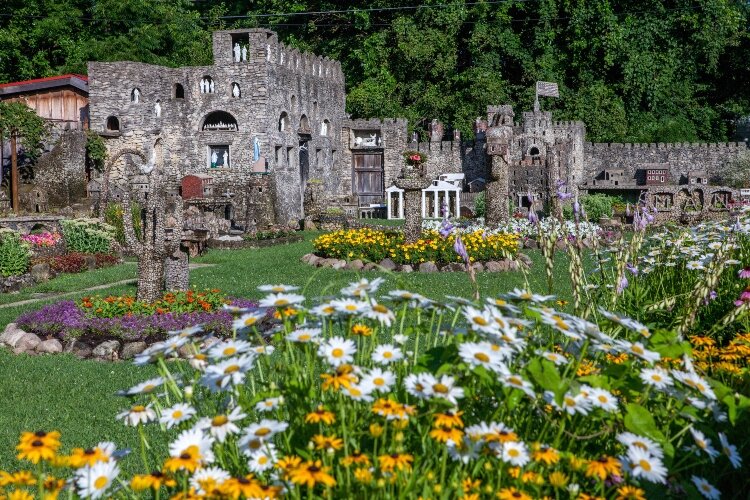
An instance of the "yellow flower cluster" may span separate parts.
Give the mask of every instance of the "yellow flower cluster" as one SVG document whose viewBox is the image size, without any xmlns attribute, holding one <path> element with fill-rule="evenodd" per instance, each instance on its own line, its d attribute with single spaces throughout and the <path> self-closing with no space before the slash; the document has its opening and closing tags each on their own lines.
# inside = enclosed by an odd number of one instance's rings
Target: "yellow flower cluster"
<svg viewBox="0 0 750 500">
<path fill-rule="evenodd" d="M 693 355 L 696 360 L 696 365 L 699 369 L 710 373 L 727 375 L 740 378 L 745 377 L 750 373 L 750 333 L 736 335 L 726 346 L 718 347 L 715 340 L 709 337 L 697 336 L 689 337 L 694 347 Z"/>
<path fill-rule="evenodd" d="M 430 261 L 440 263 L 460 262 L 461 258 L 455 251 L 453 247 L 455 240 L 454 234 L 444 239 L 436 231 L 426 231 L 421 239 L 413 243 L 405 244 L 403 233 L 395 231 L 381 231 L 368 228 L 341 230 L 321 235 L 312 242 L 318 256 L 350 260 L 359 259 L 365 261 L 379 262 L 386 258 L 391 258 L 396 264 L 417 264 Z M 471 261 L 476 262 L 504 259 L 517 254 L 519 247 L 519 235 L 509 233 L 487 234 L 481 229 L 473 232 L 461 234 L 461 238 Z"/>
</svg>

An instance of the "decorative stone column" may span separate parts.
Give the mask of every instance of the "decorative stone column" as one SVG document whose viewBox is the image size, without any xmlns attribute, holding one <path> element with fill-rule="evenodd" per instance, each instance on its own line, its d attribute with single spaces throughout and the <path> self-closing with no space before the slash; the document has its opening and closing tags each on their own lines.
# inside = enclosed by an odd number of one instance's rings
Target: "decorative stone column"
<svg viewBox="0 0 750 500">
<path fill-rule="evenodd" d="M 489 170 L 489 181 L 486 186 L 485 205 L 486 209 L 485 222 L 487 226 L 494 226 L 509 219 L 508 200 L 509 193 L 508 182 L 509 170 L 508 165 L 504 158 L 499 155 L 493 155 L 488 158 L 491 162 Z"/>
<path fill-rule="evenodd" d="M 431 180 L 424 176 L 421 168 L 407 166 L 403 168 L 400 176 L 394 180 L 394 184 L 399 188 L 404 190 L 404 215 L 405 219 L 404 228 L 405 239 L 407 243 L 412 243 L 416 241 L 421 237 L 422 225 L 422 190 L 430 186 Z"/>
</svg>

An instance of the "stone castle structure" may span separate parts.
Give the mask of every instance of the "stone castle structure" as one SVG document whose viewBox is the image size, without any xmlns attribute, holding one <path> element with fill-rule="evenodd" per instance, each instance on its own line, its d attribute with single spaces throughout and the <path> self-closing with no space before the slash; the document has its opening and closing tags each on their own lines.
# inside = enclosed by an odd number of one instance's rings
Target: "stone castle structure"
<svg viewBox="0 0 750 500">
<path fill-rule="evenodd" d="M 129 62 L 89 63 L 90 127 L 104 137 L 111 156 L 124 149 L 150 149 L 158 139 L 163 146 L 165 175 L 176 190 L 186 176 L 199 176 L 211 189 L 205 193 L 207 210 L 222 206 L 223 216 L 242 228 L 304 218 L 306 188 L 322 185 L 326 205 L 348 209 L 383 201 L 385 188 L 392 185 L 403 167 L 403 151 L 411 149 L 427 153 L 426 178 L 435 179 L 442 173 L 464 173 L 465 185 L 480 189 L 484 185 L 498 196 L 488 196 L 488 210 L 497 218 L 506 218 L 512 210 L 538 210 L 549 204 L 561 185 L 569 192 L 615 192 L 634 202 L 645 199 L 667 212 L 690 205 L 699 213 L 740 198 L 737 190 L 721 187 L 721 175 L 746 148 L 745 144 L 594 144 L 585 142 L 585 125 L 581 122 L 555 122 L 548 111 L 523 112 L 519 121 L 511 106 L 488 106 L 486 115 L 475 122 L 475 139 L 465 142 L 457 131 L 447 137 L 442 124 L 433 120 L 428 131 L 429 141 L 419 142 L 409 137 L 405 118 L 351 119 L 345 113 L 345 80 L 339 63 L 324 57 L 302 53 L 279 42 L 276 33 L 262 28 L 214 32 L 212 66 L 172 68 Z M 126 170 L 116 165 L 103 174 L 114 179 Z M 705 186 L 690 186 L 698 178 Z"/>
</svg>

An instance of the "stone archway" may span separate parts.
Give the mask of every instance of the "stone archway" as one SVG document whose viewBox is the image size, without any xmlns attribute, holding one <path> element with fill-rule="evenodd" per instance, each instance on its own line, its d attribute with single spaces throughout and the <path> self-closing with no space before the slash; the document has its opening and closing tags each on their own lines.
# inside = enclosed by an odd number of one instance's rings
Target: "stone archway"
<svg viewBox="0 0 750 500">
<path fill-rule="evenodd" d="M 103 220 L 104 215 L 109 199 L 109 190 L 110 179 L 117 164 L 120 160 L 127 156 L 137 156 L 144 164 L 148 161 L 146 155 L 137 149 L 127 148 L 119 151 L 112 156 L 107 163 L 104 170 L 103 179 L 99 201 L 99 217 Z M 127 178 L 128 173 L 128 164 L 126 160 L 123 173 L 122 171 L 123 177 Z"/>
</svg>

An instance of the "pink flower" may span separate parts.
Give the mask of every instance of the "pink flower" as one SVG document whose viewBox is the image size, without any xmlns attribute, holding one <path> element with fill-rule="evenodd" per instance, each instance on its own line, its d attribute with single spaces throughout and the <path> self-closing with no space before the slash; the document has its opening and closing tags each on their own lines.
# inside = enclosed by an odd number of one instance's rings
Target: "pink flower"
<svg viewBox="0 0 750 500">
<path fill-rule="evenodd" d="M 746 267 L 742 269 L 738 272 L 738 274 L 739 278 L 748 279 L 750 279 L 750 267 Z"/>
</svg>

